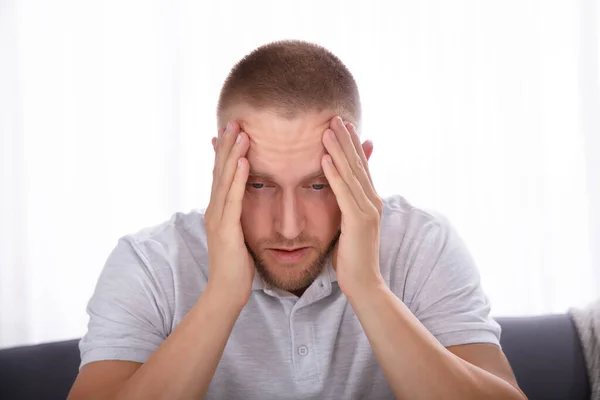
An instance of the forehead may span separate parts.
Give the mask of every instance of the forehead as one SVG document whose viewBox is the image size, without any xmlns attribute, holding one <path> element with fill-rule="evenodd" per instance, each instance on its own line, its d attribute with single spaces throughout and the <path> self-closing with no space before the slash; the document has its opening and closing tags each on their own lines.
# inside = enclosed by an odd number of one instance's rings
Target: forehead
<svg viewBox="0 0 600 400">
<path fill-rule="evenodd" d="M 322 135 L 329 125 L 331 118 L 336 115 L 333 111 L 325 111 L 321 112 L 313 111 L 300 113 L 293 118 L 286 118 L 271 110 L 257 110 L 246 106 L 235 109 L 230 118 L 236 120 L 240 125 L 242 130 L 247 133 L 250 140 L 250 146 L 247 156 L 252 172 L 268 175 L 279 181 L 288 182 L 296 181 L 321 170 L 320 160 L 325 153 L 325 149 L 322 143 Z"/>
</svg>

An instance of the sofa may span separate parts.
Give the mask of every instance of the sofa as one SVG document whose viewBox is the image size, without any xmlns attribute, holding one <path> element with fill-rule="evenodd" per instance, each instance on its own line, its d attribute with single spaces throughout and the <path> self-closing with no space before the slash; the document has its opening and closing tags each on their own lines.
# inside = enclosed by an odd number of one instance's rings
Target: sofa
<svg viewBox="0 0 600 400">
<path fill-rule="evenodd" d="M 531 317 L 497 318 L 502 328 L 501 345 L 511 364 L 521 388 L 530 400 L 582 400 L 590 398 L 590 385 L 587 374 L 581 344 L 571 318 L 567 314 Z M 78 339 L 58 342 L 0 350 L 0 399 L 4 400 L 53 399 L 65 399 L 78 371 L 79 361 Z"/>
</svg>

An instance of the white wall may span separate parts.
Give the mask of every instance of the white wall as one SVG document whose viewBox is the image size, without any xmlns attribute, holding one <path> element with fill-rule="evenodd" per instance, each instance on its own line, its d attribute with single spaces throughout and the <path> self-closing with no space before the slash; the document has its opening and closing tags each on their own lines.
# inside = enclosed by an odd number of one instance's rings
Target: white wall
<svg viewBox="0 0 600 400">
<path fill-rule="evenodd" d="M 0 180 L 0 346 L 54 340 L 83 335 L 88 320 L 84 309 L 106 257 L 120 236 L 162 221 L 176 211 L 204 207 L 209 197 L 216 101 L 220 85 L 234 62 L 258 45 L 277 39 L 296 38 L 318 42 L 338 54 L 355 74 L 363 97 L 363 136 L 376 144 L 371 166 L 377 188 L 381 195 L 400 193 L 419 206 L 436 209 L 449 217 L 467 242 L 481 270 L 484 287 L 493 302 L 495 316 L 564 312 L 571 306 L 582 306 L 596 296 L 600 287 L 600 244 L 598 112 L 598 27 L 598 2 L 532 1 L 481 2 L 477 1 L 267 1 L 67 1 L 4 0 L 0 6 L 0 140 L 3 170 Z"/>
</svg>

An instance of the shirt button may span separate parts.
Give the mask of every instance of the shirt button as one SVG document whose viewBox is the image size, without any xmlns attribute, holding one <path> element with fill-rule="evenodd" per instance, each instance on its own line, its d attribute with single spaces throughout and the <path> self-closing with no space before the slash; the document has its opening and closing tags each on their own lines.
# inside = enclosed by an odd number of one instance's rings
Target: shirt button
<svg viewBox="0 0 600 400">
<path fill-rule="evenodd" d="M 308 347 L 304 345 L 302 345 L 298 347 L 298 354 L 302 356 L 304 356 L 308 354 Z"/>
</svg>

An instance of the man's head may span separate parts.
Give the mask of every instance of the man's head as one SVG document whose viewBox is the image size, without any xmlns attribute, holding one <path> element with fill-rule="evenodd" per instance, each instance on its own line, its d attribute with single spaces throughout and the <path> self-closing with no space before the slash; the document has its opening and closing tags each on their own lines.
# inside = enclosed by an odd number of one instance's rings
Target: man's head
<svg viewBox="0 0 600 400">
<path fill-rule="evenodd" d="M 357 86 L 351 74 L 338 58 L 320 46 L 300 41 L 282 41 L 259 47 L 235 65 L 224 84 L 220 95 L 217 114 L 220 130 L 231 120 L 237 121 L 250 139 L 250 147 L 246 157 L 251 168 L 244 199 L 241 222 L 247 246 L 261 276 L 270 285 L 289 291 L 298 291 L 308 286 L 319 275 L 339 236 L 341 216 L 336 199 L 323 174 L 320 161 L 325 152 L 322 142 L 323 132 L 328 128 L 332 117 L 339 115 L 346 121 L 358 125 L 360 121 L 360 101 Z"/>
</svg>

